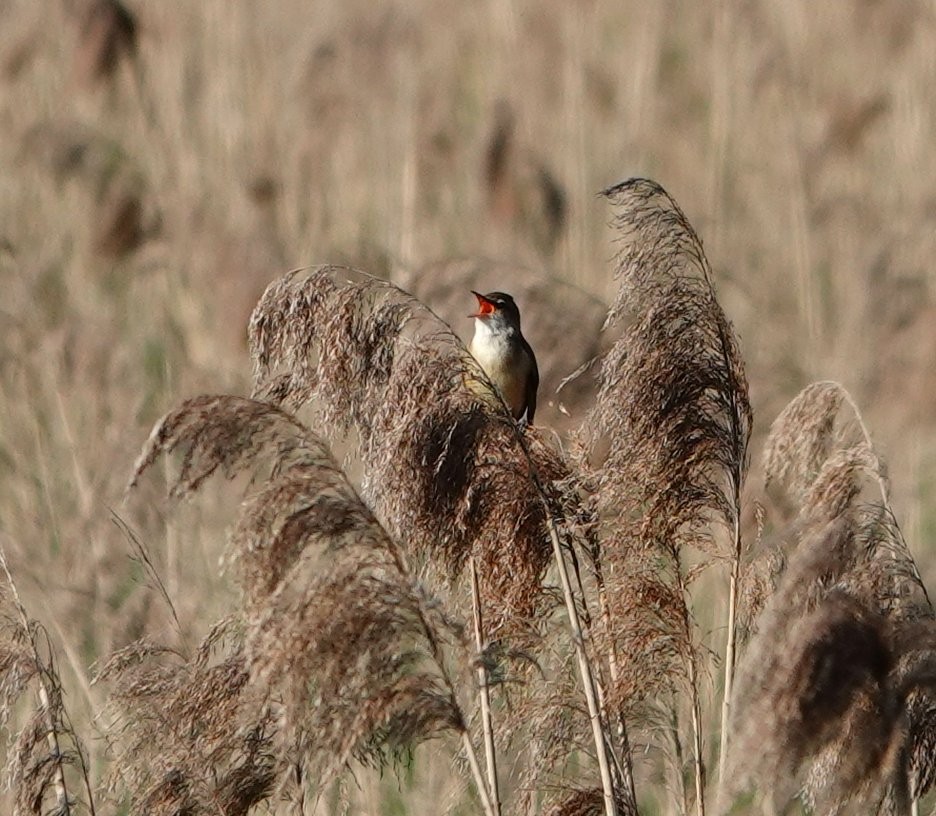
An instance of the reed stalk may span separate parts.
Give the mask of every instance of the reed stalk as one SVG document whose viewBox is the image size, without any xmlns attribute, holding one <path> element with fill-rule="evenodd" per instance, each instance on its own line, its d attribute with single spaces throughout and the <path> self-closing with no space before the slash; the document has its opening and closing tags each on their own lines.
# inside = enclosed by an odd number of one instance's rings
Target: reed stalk
<svg viewBox="0 0 936 816">
<path fill-rule="evenodd" d="M 487 778 L 494 812 L 500 816 L 500 800 L 497 776 L 496 753 L 491 711 L 488 669 L 482 657 L 484 646 L 483 621 L 480 592 L 475 558 L 473 556 L 470 560 L 470 570 L 475 644 L 478 656 L 478 665 L 477 669 L 479 688 L 482 724 L 484 739 Z"/>
</svg>

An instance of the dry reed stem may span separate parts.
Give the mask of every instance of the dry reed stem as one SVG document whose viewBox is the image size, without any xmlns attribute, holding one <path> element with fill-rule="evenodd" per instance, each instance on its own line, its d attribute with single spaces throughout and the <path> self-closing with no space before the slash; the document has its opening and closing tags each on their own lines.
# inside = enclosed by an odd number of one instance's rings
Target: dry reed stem
<svg viewBox="0 0 936 816">
<path fill-rule="evenodd" d="M 494 729 L 492 723 L 488 669 L 483 660 L 479 660 L 477 669 L 487 777 L 494 812 L 499 816 L 501 807 L 498 783 Z M 477 654 L 481 656 L 484 652 L 484 628 L 480 592 L 475 562 L 472 558 L 469 563 L 473 613 L 473 624 Z"/>
<path fill-rule="evenodd" d="M 559 571 L 571 632 L 588 709 L 602 785 L 605 812 L 607 816 L 617 816 L 618 810 L 606 743 L 607 723 L 603 721 L 598 704 L 597 686 L 585 646 L 585 638 L 581 625 L 561 545 L 554 525 L 550 525 L 550 536 L 552 540 L 555 560 Z"/>
<path fill-rule="evenodd" d="M 601 790 L 596 763 L 584 766 L 572 757 L 592 754 L 594 739 L 583 695 L 576 654 L 569 638 L 567 621 L 556 620 L 547 638 L 549 646 L 538 657 L 518 693 L 509 685 L 505 687 L 509 704 L 500 718 L 504 745 L 513 747 L 518 757 L 523 759 L 517 786 L 524 795 L 524 808 L 517 806 L 517 812 L 535 813 L 569 790 L 570 782 L 575 788 L 589 784 Z M 574 779 L 568 778 L 570 760 L 574 767 Z M 599 805 L 604 813 L 603 793 Z"/>
</svg>

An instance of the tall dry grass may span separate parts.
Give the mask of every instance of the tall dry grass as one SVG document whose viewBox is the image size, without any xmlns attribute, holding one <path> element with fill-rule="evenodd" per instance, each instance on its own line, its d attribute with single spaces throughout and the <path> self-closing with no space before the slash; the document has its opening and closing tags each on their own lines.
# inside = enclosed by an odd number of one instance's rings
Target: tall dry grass
<svg viewBox="0 0 936 816">
<path fill-rule="evenodd" d="M 577 434 L 577 455 L 567 456 L 556 434 L 515 424 L 497 392 L 451 330 L 420 302 L 392 284 L 343 267 L 320 267 L 270 283 L 251 316 L 248 341 L 253 367 L 253 396 L 195 396 L 158 421 L 132 471 L 131 490 L 163 458 L 166 494 L 177 501 L 201 490 L 214 474 L 240 480 L 244 497 L 228 535 L 227 560 L 239 579 L 241 602 L 193 648 L 147 548 L 126 529 L 177 628 L 177 647 L 145 635 L 99 662 L 92 684 L 109 689 L 98 723 L 109 747 L 103 787 L 94 787 L 85 752 L 65 708 L 53 656 L 42 658 L 31 619 L 6 568 L 12 603 L 6 706 L 9 711 L 35 682 L 40 705 L 9 764 L 18 813 L 113 807 L 136 813 L 242 813 L 283 799 L 302 812 L 328 798 L 355 767 L 400 768 L 421 741 L 442 741 L 471 784 L 467 796 L 488 816 L 509 812 L 633 814 L 663 796 L 675 812 L 731 809 L 749 791 L 771 809 L 798 798 L 808 809 L 908 813 L 928 791 L 932 775 L 929 652 L 934 609 L 894 517 L 886 475 L 853 398 L 835 381 L 811 385 L 777 418 L 767 442 L 766 479 L 785 483 L 795 515 L 762 553 L 744 543 L 741 500 L 752 417 L 740 347 L 720 304 L 701 241 L 676 203 L 656 182 L 634 178 L 608 190 L 622 247 L 618 263 L 621 289 L 608 318 L 627 324 L 600 361 L 596 405 Z M 727 578 L 727 655 L 738 647 L 739 602 L 747 598 L 748 629 L 737 692 L 730 658 L 721 688 L 707 689 L 715 652 L 696 616 L 699 578 L 720 563 Z M 363 495 L 357 492 L 313 427 L 321 427 L 334 444 L 350 444 L 360 463 Z M 718 772 L 713 781 L 705 738 L 717 707 L 721 712 Z M 635 746 L 665 776 L 661 784 L 635 763 Z M 867 476 L 879 490 L 878 504 L 857 503 Z M 505 761 L 523 784 L 507 785 L 497 773 Z"/>
<path fill-rule="evenodd" d="M 244 326 L 262 291 L 287 268 L 323 260 L 348 263 L 404 284 L 466 337 L 461 290 L 507 289 L 518 295 L 544 374 L 543 423 L 564 433 L 577 426 L 593 402 L 594 384 L 579 378 L 554 397 L 551 386 L 615 341 L 596 332 L 612 293 L 607 206 L 593 194 L 624 175 L 651 175 L 665 183 L 705 242 L 721 304 L 741 339 L 755 413 L 753 471 L 742 503 L 745 545 L 762 542 L 741 566 L 741 636 L 745 638 L 799 540 L 801 501 L 775 490 L 754 510 L 762 460 L 757 454 L 769 421 L 808 381 L 832 378 L 846 385 L 873 433 L 877 460 L 891 462 L 887 501 L 927 583 L 932 577 L 932 273 L 933 10 L 924 2 L 889 4 L 853 0 L 834 6 L 725 2 L 714 9 L 628 3 L 463 5 L 402 0 L 374 8 L 355 2 L 310 11 L 296 2 L 269 8 L 214 2 L 157 7 L 128 2 L 40 4 L 14 0 L 0 7 L 0 279 L 0 540 L 24 609 L 48 633 L 69 719 L 83 726 L 105 707 L 109 691 L 89 667 L 144 635 L 175 651 L 180 685 L 209 629 L 238 605 L 237 569 L 225 542 L 235 500 L 210 481 L 197 498 L 166 513 L 152 477 L 130 508 L 118 506 L 128 463 L 155 419 L 193 393 L 249 393 Z M 566 735 L 589 752 L 590 724 L 561 702 L 581 694 L 556 592 L 536 593 L 520 651 L 551 667 L 552 684 L 521 700 L 510 681 L 491 688 L 512 698 L 498 728 L 539 730 L 514 742 L 549 758 L 539 767 L 512 761 L 498 744 L 505 801 L 544 789 L 571 812 L 594 806 L 593 776 L 564 799 L 551 774 L 568 758 Z M 445 753 L 418 748 L 397 781 L 362 772 L 316 804 L 322 812 L 455 811 L 470 797 Z M 680 701 L 648 724 L 652 748 L 638 726 L 625 730 L 635 759 L 635 786 L 645 810 L 677 810 L 694 788 L 685 736 L 692 712 Z M 833 600 L 829 610 L 879 637 L 883 617 L 887 660 L 911 674 L 873 686 L 878 699 L 903 699 L 925 720 L 925 636 L 897 626 L 877 601 L 863 611 Z M 724 651 L 727 596 L 720 569 L 699 575 L 691 611 L 706 650 Z M 714 787 L 724 664 L 701 673 L 702 755 Z M 543 233 L 541 172 L 559 187 L 565 204 L 562 226 Z M 506 665 L 526 682 L 533 665 L 492 638 L 491 677 Z M 110 763 L 104 742 L 80 727 L 94 783 Z M 566 502 L 556 520 L 587 538 L 591 522 Z M 926 729 L 916 729 L 909 745 L 896 740 L 888 751 L 926 751 Z M 18 698 L 10 724 L 27 723 L 29 698 Z M 497 145 L 509 147 L 495 174 L 486 163 Z M 451 569 L 424 551 L 418 570 Z M 469 598 L 460 597 L 452 615 L 470 623 Z M 484 580 L 506 586 L 512 564 Z M 598 603 L 584 610 L 594 628 L 602 618 Z M 514 125 L 507 140 L 500 111 L 511 111 Z M 799 769 L 808 772 L 817 757 L 801 755 Z M 594 577 L 580 557 L 586 592 Z M 887 716 L 873 727 L 892 735 Z M 347 461 L 356 485 L 361 465 Z M 864 679 L 855 694 L 873 695 Z"/>
</svg>

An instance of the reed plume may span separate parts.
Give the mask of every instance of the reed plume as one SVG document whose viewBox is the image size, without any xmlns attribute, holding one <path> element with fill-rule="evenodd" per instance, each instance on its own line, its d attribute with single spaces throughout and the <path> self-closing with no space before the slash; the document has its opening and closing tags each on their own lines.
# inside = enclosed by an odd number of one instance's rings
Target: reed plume
<svg viewBox="0 0 936 816">
<path fill-rule="evenodd" d="M 821 812 L 902 814 L 932 783 L 933 707 L 932 643 L 936 630 L 932 606 L 890 506 L 886 474 L 855 403 L 839 383 L 827 382 L 809 385 L 776 419 L 766 445 L 767 479 L 781 483 L 798 514 L 776 541 L 786 565 L 757 620 L 756 631 L 745 652 L 737 713 L 732 723 L 735 739 L 731 760 L 733 792 L 756 783 L 780 807 L 795 794 Z"/>
<path fill-rule="evenodd" d="M 190 657 L 145 639 L 135 642 L 113 654 L 98 667 L 94 682 L 109 687 L 109 701 L 104 715 L 113 761 L 106 785 L 122 798 L 126 796 L 129 812 L 136 814 L 219 813 L 246 815 L 253 806 L 269 797 L 276 782 L 287 774 L 288 766 L 273 744 L 277 728 L 272 713 L 248 687 L 249 669 L 243 650 L 243 623 L 232 618 L 217 623 Z"/>
<path fill-rule="evenodd" d="M 793 494 L 792 498 L 798 502 L 802 501 L 806 492 L 812 485 L 836 444 L 836 436 L 841 434 L 841 428 L 836 432 L 836 421 L 845 398 L 845 391 L 836 383 L 828 381 L 810 384 L 782 410 L 773 423 L 764 450 L 764 469 L 766 483 L 778 482 Z"/>
<path fill-rule="evenodd" d="M 606 611 L 600 649 L 613 658 L 608 700 L 613 709 L 631 717 L 647 704 L 686 688 L 692 720 L 696 808 L 704 811 L 704 776 L 700 693 L 699 638 L 692 616 L 689 591 L 699 567 L 692 567 L 690 552 L 701 553 L 702 564 L 721 559 L 730 565 L 732 588 L 736 586 L 740 553 L 740 493 L 746 466 L 751 417 L 746 381 L 735 335 L 715 296 L 710 270 L 699 239 L 675 201 L 655 182 L 634 178 L 604 192 L 615 208 L 613 223 L 622 244 L 615 271 L 621 286 L 607 318 L 610 325 L 623 325 L 621 336 L 603 359 L 599 395 L 585 426 L 586 446 L 592 458 L 595 500 L 600 524 L 600 545 L 592 557 Z M 732 591 L 726 683 L 730 690 L 735 598 Z M 729 530 L 728 543 L 713 529 L 720 524 Z"/>
<path fill-rule="evenodd" d="M 543 592 L 543 577 L 552 557 L 544 504 L 535 480 L 558 502 L 557 490 L 570 471 L 548 432 L 529 427 L 521 445 L 514 424 L 483 373 L 448 327 L 412 297 L 392 285 L 343 268 L 320 267 L 302 279 L 295 273 L 269 286 L 251 317 L 250 347 L 254 365 L 254 395 L 293 408 L 312 402 L 317 422 L 334 437 L 345 438 L 352 430 L 357 434 L 364 471 L 364 492 L 389 531 L 421 559 L 428 557 L 451 579 L 459 577 L 470 556 L 477 559 L 489 638 L 508 625 L 516 632 L 521 625 L 531 626 L 552 607 L 552 595 Z"/>
<path fill-rule="evenodd" d="M 600 788 L 586 788 L 569 792 L 562 800 L 552 807 L 545 811 L 545 816 L 600 816 L 603 812 L 602 792 Z"/>
<path fill-rule="evenodd" d="M 241 788 L 261 799 L 286 782 L 293 768 L 302 768 L 302 776 L 321 788 L 353 761 L 379 762 L 422 740 L 455 732 L 477 778 L 482 809 L 492 814 L 490 798 L 480 774 L 458 688 L 464 677 L 454 673 L 449 664 L 470 668 L 472 656 L 461 628 L 413 577 L 403 552 L 357 495 L 321 440 L 292 415 L 272 404 L 238 397 L 202 397 L 191 400 L 159 421 L 136 466 L 131 484 L 162 454 L 177 454 L 179 465 L 169 493 L 181 497 L 194 491 L 216 470 L 231 476 L 247 471 L 252 481 L 230 539 L 246 597 L 242 641 L 221 662 L 210 666 L 203 655 L 131 681 L 115 695 L 129 713 L 121 727 L 129 764 L 148 778 L 130 780 L 132 789 L 191 807 L 207 809 L 224 794 L 212 768 L 230 767 Z M 146 760 L 147 728 L 141 709 L 172 712 L 179 752 L 164 751 L 158 761 Z M 251 745 L 257 758 L 249 768 L 231 757 L 244 757 Z M 119 673 L 108 664 L 101 672 L 102 680 Z M 126 666 L 127 658 L 118 654 L 116 666 Z M 218 725 L 217 735 L 201 719 Z M 209 752 L 222 751 L 224 762 Z"/>
</svg>

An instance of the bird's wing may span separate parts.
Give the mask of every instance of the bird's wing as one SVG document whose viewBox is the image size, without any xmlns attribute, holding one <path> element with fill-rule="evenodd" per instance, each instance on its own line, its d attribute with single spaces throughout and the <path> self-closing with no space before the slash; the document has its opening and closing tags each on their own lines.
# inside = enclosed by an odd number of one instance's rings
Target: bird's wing
<svg viewBox="0 0 936 816">
<path fill-rule="evenodd" d="M 532 370 L 530 375 L 527 379 L 526 400 L 526 416 L 528 424 L 532 425 L 536 408 L 537 395 L 539 383 L 539 376 L 538 369 L 534 353 L 527 342 L 526 346 L 529 356 L 531 362 Z"/>
</svg>

